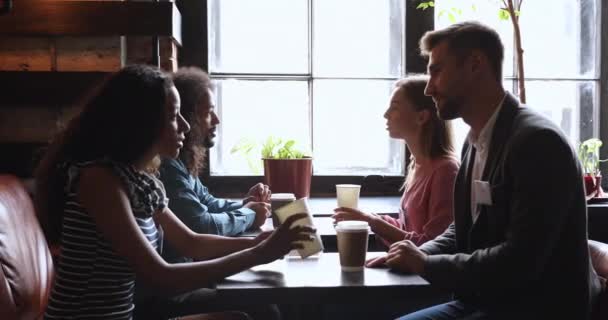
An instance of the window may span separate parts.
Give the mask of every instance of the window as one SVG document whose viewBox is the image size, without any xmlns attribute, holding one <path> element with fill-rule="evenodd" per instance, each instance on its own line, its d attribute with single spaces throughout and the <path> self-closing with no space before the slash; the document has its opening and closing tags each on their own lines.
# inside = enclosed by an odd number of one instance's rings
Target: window
<svg viewBox="0 0 608 320">
<path fill-rule="evenodd" d="M 383 117 L 395 80 L 405 75 L 404 40 L 404 0 L 361 0 L 354 3 L 350 0 L 258 0 L 210 0 L 208 4 L 209 72 L 216 85 L 216 108 L 222 122 L 216 146 L 210 150 L 210 176 L 234 176 L 255 175 L 244 157 L 229 152 L 243 138 L 261 142 L 271 135 L 296 139 L 299 144 L 314 154 L 314 176 L 371 175 L 401 176 L 404 172 L 404 147 L 402 142 L 388 138 Z"/>
<path fill-rule="evenodd" d="M 576 147 L 580 141 L 599 135 L 599 62 L 599 0 L 552 0 L 550 4 L 546 1 L 524 1 L 521 10 L 520 23 L 524 53 L 524 63 L 526 83 L 527 104 L 544 114 L 560 126 Z M 450 24 L 450 12 L 457 21 L 472 19 L 478 20 L 497 29 L 505 46 L 505 60 L 503 66 L 505 81 L 505 88 L 517 95 L 517 78 L 511 22 L 499 20 L 498 15 L 499 1 L 475 0 L 468 2 L 466 8 L 459 0 L 440 0 L 436 2 L 435 17 L 435 27 L 440 28 Z M 469 128 L 459 120 L 456 125 L 457 139 L 462 144 Z M 453 8 L 457 8 L 461 10 L 459 15 Z"/>
</svg>

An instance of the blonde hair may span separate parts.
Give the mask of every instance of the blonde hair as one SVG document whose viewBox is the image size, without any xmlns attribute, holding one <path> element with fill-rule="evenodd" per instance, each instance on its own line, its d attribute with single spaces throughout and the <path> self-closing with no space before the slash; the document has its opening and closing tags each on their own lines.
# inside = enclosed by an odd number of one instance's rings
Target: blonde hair
<svg viewBox="0 0 608 320">
<path fill-rule="evenodd" d="M 435 159 L 447 156 L 453 155 L 455 151 L 453 141 L 452 127 L 450 122 L 440 119 L 437 114 L 435 104 L 431 97 L 425 95 L 424 91 L 428 81 L 429 77 L 425 75 L 412 75 L 399 80 L 395 84 L 396 94 L 401 95 L 402 100 L 406 100 L 410 102 L 415 111 L 421 111 L 428 110 L 430 115 L 429 120 L 423 125 L 421 139 L 420 143 L 422 152 L 431 159 Z M 415 159 L 412 154 L 402 190 L 407 189 L 415 175 L 416 165 Z"/>
</svg>

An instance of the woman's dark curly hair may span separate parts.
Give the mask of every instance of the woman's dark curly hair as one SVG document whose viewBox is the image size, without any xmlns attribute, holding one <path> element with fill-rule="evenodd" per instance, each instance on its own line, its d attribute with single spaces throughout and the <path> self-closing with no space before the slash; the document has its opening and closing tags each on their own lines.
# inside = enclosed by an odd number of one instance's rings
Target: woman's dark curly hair
<svg viewBox="0 0 608 320">
<path fill-rule="evenodd" d="M 205 137 L 201 121 L 202 115 L 206 112 L 210 102 L 210 98 L 209 91 L 213 89 L 212 84 L 208 75 L 205 71 L 195 67 L 183 67 L 174 73 L 172 77 L 175 85 L 180 95 L 181 103 L 181 113 L 184 118 L 190 125 L 190 130 L 186 135 L 183 147 L 180 151 L 180 157 L 190 174 L 197 177 L 204 165 L 206 150 L 203 144 Z"/>
<path fill-rule="evenodd" d="M 169 89 L 173 86 L 172 80 L 160 70 L 154 67 L 142 65 L 132 65 L 124 68 L 107 79 L 92 98 L 86 103 L 80 113 L 69 122 L 66 127 L 53 139 L 35 172 L 36 180 L 36 188 L 35 201 L 40 220 L 48 240 L 52 243 L 56 243 L 60 237 L 65 195 L 64 189 L 67 182 L 67 169 L 65 164 L 95 160 L 103 158 L 122 163 L 133 165 L 145 155 L 159 139 L 162 132 L 166 115 L 165 106 Z"/>
</svg>

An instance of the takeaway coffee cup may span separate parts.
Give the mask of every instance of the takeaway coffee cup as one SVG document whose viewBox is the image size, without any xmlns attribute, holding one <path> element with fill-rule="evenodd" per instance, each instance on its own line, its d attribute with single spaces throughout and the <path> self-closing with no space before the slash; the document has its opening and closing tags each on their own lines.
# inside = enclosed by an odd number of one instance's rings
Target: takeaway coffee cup
<svg viewBox="0 0 608 320">
<path fill-rule="evenodd" d="M 358 203 L 360 192 L 361 185 L 349 184 L 337 184 L 336 187 L 337 203 L 338 207 L 346 207 L 356 209 L 358 208 Z"/>
<path fill-rule="evenodd" d="M 277 228 L 276 227 L 280 225 L 279 220 L 277 216 L 275 211 L 280 208 L 296 200 L 294 193 L 275 193 L 277 194 L 272 194 L 270 199 L 271 203 L 271 208 L 273 227 Z"/>
<path fill-rule="evenodd" d="M 283 223 L 289 216 L 300 213 L 306 213 L 306 217 L 298 220 L 293 223 L 292 228 L 301 225 L 305 225 L 314 227 L 313 220 L 307 198 L 301 198 L 285 205 L 275 211 L 278 219 L 280 223 Z M 323 251 L 323 244 L 318 233 L 316 233 L 312 234 L 311 233 L 312 241 L 300 241 L 303 247 L 303 248 L 297 250 L 302 259 Z"/>
<path fill-rule="evenodd" d="M 335 228 L 337 235 L 337 240 L 340 262 L 342 271 L 359 271 L 363 270 L 368 246 L 368 242 L 369 226 L 367 222 L 361 221 L 339 221 Z"/>
</svg>

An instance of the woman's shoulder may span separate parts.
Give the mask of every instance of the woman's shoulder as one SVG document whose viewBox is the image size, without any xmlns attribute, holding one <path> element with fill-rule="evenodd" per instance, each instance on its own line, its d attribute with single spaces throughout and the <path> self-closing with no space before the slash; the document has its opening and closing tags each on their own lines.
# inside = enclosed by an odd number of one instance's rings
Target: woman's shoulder
<svg viewBox="0 0 608 320">
<path fill-rule="evenodd" d="M 438 172 L 436 171 L 445 172 L 458 171 L 458 170 L 460 166 L 460 162 L 456 155 L 447 155 L 438 158 L 434 160 L 433 171 Z"/>
</svg>

